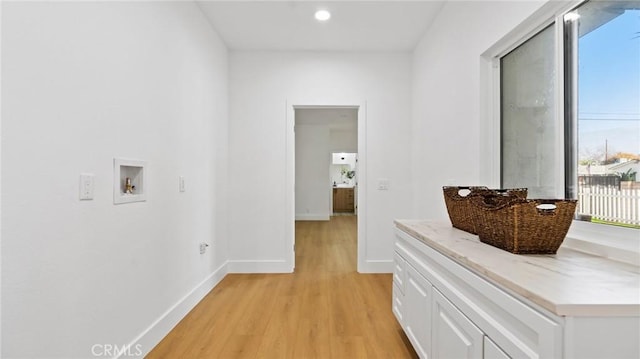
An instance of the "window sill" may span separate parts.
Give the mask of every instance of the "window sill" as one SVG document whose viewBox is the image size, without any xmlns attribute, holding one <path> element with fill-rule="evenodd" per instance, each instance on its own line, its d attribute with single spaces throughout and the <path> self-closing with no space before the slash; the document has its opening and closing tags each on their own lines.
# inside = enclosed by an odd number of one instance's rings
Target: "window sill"
<svg viewBox="0 0 640 359">
<path fill-rule="evenodd" d="M 573 221 L 566 238 L 562 245 L 564 247 L 604 257 L 618 261 L 631 264 L 636 266 L 640 266 L 640 231 L 635 229 L 598 224 L 580 221 Z"/>
</svg>

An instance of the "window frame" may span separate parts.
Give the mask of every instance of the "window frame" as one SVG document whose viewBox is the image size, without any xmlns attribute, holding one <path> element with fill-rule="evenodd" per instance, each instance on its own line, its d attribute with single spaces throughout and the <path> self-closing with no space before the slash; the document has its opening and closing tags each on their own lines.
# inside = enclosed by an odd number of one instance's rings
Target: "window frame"
<svg viewBox="0 0 640 359">
<path fill-rule="evenodd" d="M 560 130 L 556 136 L 556 146 L 566 149 L 557 155 L 555 172 L 563 174 L 557 178 L 555 186 L 556 198 L 565 198 L 572 194 L 568 188 L 572 180 L 566 175 L 578 170 L 567 167 L 566 156 L 578 156 L 570 141 L 571 132 L 576 130 L 577 122 L 565 123 L 567 117 L 576 115 L 575 101 L 565 97 L 565 83 L 577 81 L 575 73 L 569 73 L 565 67 L 565 43 L 564 39 L 565 27 L 564 16 L 589 0 L 572 0 L 565 2 L 548 1 L 529 17 L 481 55 L 481 91 L 480 96 L 482 125 L 480 135 L 483 140 L 480 155 L 481 171 L 480 176 L 482 181 L 494 187 L 499 187 L 501 182 L 501 136 L 500 59 L 547 27 L 553 24 L 555 34 L 556 98 L 554 111 L 556 124 Z M 607 257 L 640 266 L 640 230 L 574 220 L 563 246 Z"/>
<path fill-rule="evenodd" d="M 498 79 L 497 96 L 500 96 L 496 104 L 497 105 L 496 112 L 500 128 L 499 136 L 500 142 L 499 146 L 500 152 L 500 159 L 499 163 L 500 167 L 500 181 L 498 187 L 502 188 L 506 188 L 504 182 L 503 164 L 504 154 L 502 150 L 504 130 L 502 99 L 503 98 L 501 89 L 502 81 L 502 59 L 507 56 L 530 40 L 548 30 L 552 30 L 554 45 L 554 54 L 558 53 L 558 22 L 552 18 L 520 41 L 518 45 L 510 48 L 507 52 L 495 57 L 498 71 L 497 72 Z M 564 107 L 558 105 L 560 86 L 557 80 L 554 84 L 555 96 L 554 95 L 553 119 L 554 127 L 558 129 L 555 134 L 553 143 L 554 149 L 559 149 L 563 148 L 566 139 L 564 138 L 565 130 L 563 117 L 559 116 L 560 111 L 564 111 Z M 566 198 L 564 193 L 560 194 L 559 188 L 564 185 L 565 180 L 565 167 L 566 157 L 561 153 L 556 153 L 553 161 L 554 175 L 560 173 L 553 182 L 554 194 L 546 198 Z M 563 76 L 558 67 L 558 60 L 557 56 L 553 59 L 554 69 L 557 73 L 556 78 Z"/>
</svg>

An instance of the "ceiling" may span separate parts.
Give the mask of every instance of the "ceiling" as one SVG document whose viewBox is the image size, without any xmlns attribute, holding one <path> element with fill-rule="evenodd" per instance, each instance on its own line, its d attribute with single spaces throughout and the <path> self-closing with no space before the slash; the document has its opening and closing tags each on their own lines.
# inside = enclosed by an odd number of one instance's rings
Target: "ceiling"
<svg viewBox="0 0 640 359">
<path fill-rule="evenodd" d="M 414 1 L 326 1 L 322 2 L 301 0 L 295 1 L 240 1 L 205 1 L 197 1 L 209 20 L 229 48 L 233 50 L 332 51 L 412 51 L 442 7 L 445 2 L 429 0 Z M 330 10 L 332 16 L 329 21 L 322 23 L 315 20 L 314 13 L 320 9 Z"/>
</svg>

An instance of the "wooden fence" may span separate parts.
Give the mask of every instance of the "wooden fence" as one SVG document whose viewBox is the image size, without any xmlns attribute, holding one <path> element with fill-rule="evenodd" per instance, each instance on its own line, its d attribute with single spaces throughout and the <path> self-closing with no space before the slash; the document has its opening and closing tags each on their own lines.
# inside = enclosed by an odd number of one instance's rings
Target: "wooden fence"
<svg viewBox="0 0 640 359">
<path fill-rule="evenodd" d="M 635 225 L 640 225 L 640 188 L 637 186 L 624 186 L 620 187 L 614 186 L 588 186 L 580 185 L 578 189 L 578 206 L 577 211 L 579 215 L 587 215 L 601 220 L 621 223 Z"/>
</svg>

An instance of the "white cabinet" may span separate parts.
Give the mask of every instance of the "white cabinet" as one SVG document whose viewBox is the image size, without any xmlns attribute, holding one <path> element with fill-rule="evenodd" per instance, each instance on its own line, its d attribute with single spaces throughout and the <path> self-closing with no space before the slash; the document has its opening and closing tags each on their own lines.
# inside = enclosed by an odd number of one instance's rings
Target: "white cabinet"
<svg viewBox="0 0 640 359">
<path fill-rule="evenodd" d="M 395 243 L 392 310 L 419 356 L 424 359 L 493 358 L 551 358 L 562 357 L 561 344 L 561 325 L 540 313 L 434 250 L 425 246 L 404 232 L 397 232 Z"/>
<path fill-rule="evenodd" d="M 423 358 L 436 359 L 480 358 L 493 359 L 520 358 L 564 358 L 569 359 L 600 358 L 640 358 L 640 315 L 618 315 L 614 312 L 605 315 L 598 312 L 600 303 L 593 303 L 591 315 L 559 315 L 534 302 L 526 295 L 518 294 L 490 276 L 489 269 L 500 265 L 489 262 L 480 267 L 473 251 L 463 251 L 468 241 L 463 232 L 447 227 L 431 225 L 429 232 L 419 234 L 420 238 L 397 228 L 394 242 L 393 311 L 419 356 Z M 561 292 L 567 282 L 556 281 L 550 284 Z M 533 266 L 533 274 L 550 271 L 544 266 Z M 557 260 L 548 256 L 530 259 L 530 262 Z M 484 247 L 474 246 L 473 249 L 492 253 Z M 636 267 L 620 267 L 625 270 L 639 271 Z M 509 254 L 508 260 L 522 260 Z M 572 262 L 564 261 L 564 265 L 571 266 Z M 536 283 L 532 290 L 541 288 Z M 570 275 L 565 280 L 575 280 Z"/>
<path fill-rule="evenodd" d="M 404 304 L 403 306 L 404 300 L 404 294 L 400 290 L 394 282 L 392 292 L 392 311 L 399 323 L 404 323 Z"/>
<path fill-rule="evenodd" d="M 510 357 L 503 351 L 492 341 L 488 337 L 484 336 L 484 342 L 483 359 L 510 359 Z"/>
<path fill-rule="evenodd" d="M 404 328 L 407 335 L 418 355 L 422 358 L 429 358 L 428 351 L 431 346 L 431 309 L 432 287 L 428 281 L 411 266 L 405 268 L 406 277 L 405 296 L 404 304 L 407 313 L 412 313 L 404 318 L 405 323 Z"/>
<path fill-rule="evenodd" d="M 405 284 L 405 272 L 406 262 L 398 253 L 394 253 L 394 263 L 393 282 L 397 285 L 399 290 L 404 294 Z"/>
<path fill-rule="evenodd" d="M 405 272 L 406 262 L 400 255 L 396 254 L 394 256 L 393 290 L 392 288 L 392 310 L 399 323 L 404 324 L 404 319 L 403 312 L 404 314 L 405 282 Z"/>
<path fill-rule="evenodd" d="M 483 332 L 479 329 L 441 294 L 437 290 L 433 290 L 433 316 L 432 357 L 435 359 L 460 359 L 483 358 L 483 340 L 484 336 Z"/>
</svg>

